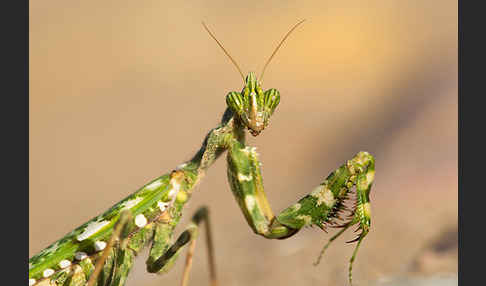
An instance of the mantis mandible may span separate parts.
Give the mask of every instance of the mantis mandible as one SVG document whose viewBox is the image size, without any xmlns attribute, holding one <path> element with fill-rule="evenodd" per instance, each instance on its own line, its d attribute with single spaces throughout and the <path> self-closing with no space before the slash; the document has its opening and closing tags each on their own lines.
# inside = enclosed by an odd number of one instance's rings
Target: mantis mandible
<svg viewBox="0 0 486 286">
<path fill-rule="evenodd" d="M 310 193 L 275 216 L 265 195 L 258 156 L 254 148 L 245 144 L 246 129 L 254 136 L 258 135 L 269 125 L 269 120 L 279 103 L 281 94 L 275 89 L 263 90 L 261 84 L 265 68 L 285 40 L 301 21 L 288 32 L 271 55 L 258 78 L 252 71 L 245 77 L 236 63 L 203 22 L 204 27 L 234 64 L 244 80 L 244 86 L 241 92 L 229 92 L 226 97 L 227 106 L 219 126 L 209 131 L 200 149 L 192 159 L 180 165 L 174 170 L 151 181 L 103 213 L 75 229 L 36 255 L 29 259 L 29 285 L 70 285 L 74 286 L 83 285 L 93 286 L 124 285 L 135 257 L 144 246 L 151 244 L 146 270 L 151 273 L 164 273 L 170 270 L 182 249 L 189 245 L 182 285 L 187 285 L 196 239 L 202 223 L 206 228 L 206 240 L 208 247 L 211 285 L 217 285 L 208 208 L 202 207 L 197 211 L 188 227 L 173 241 L 174 230 L 181 217 L 183 208 L 208 168 L 227 150 L 227 176 L 231 190 L 245 218 L 253 232 L 269 239 L 283 239 L 291 237 L 305 226 L 316 226 L 324 230 L 328 227 L 342 227 L 340 231 L 329 240 L 320 253 L 317 264 L 330 243 L 351 226 L 358 225 L 359 234 L 352 242 L 358 241 L 349 263 L 349 282 L 352 282 L 352 265 L 362 240 L 369 232 L 371 219 L 369 194 L 374 178 L 374 159 L 368 152 L 360 152 L 333 172 Z"/>
</svg>

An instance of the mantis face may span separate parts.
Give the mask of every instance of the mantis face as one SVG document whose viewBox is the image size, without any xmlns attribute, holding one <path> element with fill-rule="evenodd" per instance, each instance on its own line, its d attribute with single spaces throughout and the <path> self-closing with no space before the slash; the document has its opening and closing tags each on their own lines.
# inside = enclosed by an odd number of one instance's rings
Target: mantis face
<svg viewBox="0 0 486 286">
<path fill-rule="evenodd" d="M 245 80 L 245 85 L 241 93 L 235 92 L 230 92 L 226 98 L 227 105 L 248 129 L 253 136 L 257 136 L 269 123 L 269 119 L 279 103 L 280 99 L 279 92 L 275 89 L 270 89 L 264 92 L 263 91 L 254 73 L 250 72 Z"/>
<path fill-rule="evenodd" d="M 263 91 L 259 82 L 253 72 L 250 72 L 245 79 L 245 85 L 241 93 L 235 92 L 228 93 L 226 100 L 228 106 L 235 115 L 248 129 L 253 136 L 257 136 L 269 123 L 269 119 L 279 103 L 280 99 L 279 92 L 275 89 L 270 89 L 264 92 Z M 263 78 L 265 70 L 273 57 L 285 40 L 295 28 L 306 20 L 302 20 L 292 27 L 275 49 L 274 51 L 265 64 L 262 71 L 260 78 Z M 234 59 L 230 55 L 209 29 L 203 21 L 203 26 L 209 34 L 216 42 L 220 46 L 223 51 L 233 63 L 243 78 L 244 76 L 240 68 Z"/>
</svg>

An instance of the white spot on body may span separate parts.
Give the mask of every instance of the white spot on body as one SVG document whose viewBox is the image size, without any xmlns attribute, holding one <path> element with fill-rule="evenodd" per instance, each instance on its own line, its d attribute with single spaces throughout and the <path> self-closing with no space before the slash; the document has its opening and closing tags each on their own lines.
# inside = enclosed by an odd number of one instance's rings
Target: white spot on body
<svg viewBox="0 0 486 286">
<path fill-rule="evenodd" d="M 293 205 L 292 208 L 293 211 L 297 211 L 301 208 L 301 204 L 299 203 L 297 203 Z"/>
<path fill-rule="evenodd" d="M 251 210 L 255 207 L 256 203 L 255 198 L 251 195 L 246 195 L 244 199 L 247 209 Z"/>
<path fill-rule="evenodd" d="M 177 193 L 177 191 L 173 189 L 171 189 L 168 194 L 169 198 L 173 199 L 176 195 Z"/>
<path fill-rule="evenodd" d="M 317 203 L 319 206 L 321 202 L 325 203 L 328 206 L 330 207 L 333 206 L 336 200 L 335 201 L 334 196 L 331 190 L 326 188 L 323 193 L 321 197 L 319 199 Z"/>
<path fill-rule="evenodd" d="M 243 151 L 241 152 L 245 153 L 248 156 L 252 155 L 254 157 L 258 157 L 258 153 L 256 151 L 256 147 L 252 147 L 248 146 L 241 150 Z"/>
<path fill-rule="evenodd" d="M 300 215 L 295 218 L 302 220 L 303 220 L 305 225 L 307 225 L 311 224 L 312 220 L 311 216 L 307 215 Z"/>
<path fill-rule="evenodd" d="M 158 179 L 160 180 L 157 180 L 153 182 L 149 185 L 144 188 L 147 189 L 151 191 L 155 190 L 156 189 L 160 186 L 162 185 L 162 180 Z"/>
<path fill-rule="evenodd" d="M 245 148 L 241 150 L 241 151 L 247 155 L 249 155 L 252 151 L 252 147 L 248 146 L 245 147 Z"/>
<path fill-rule="evenodd" d="M 251 174 L 250 174 L 247 176 L 240 173 L 239 172 L 237 176 L 239 178 L 237 179 L 241 182 L 242 181 L 251 181 L 253 179 Z"/>
<path fill-rule="evenodd" d="M 264 221 L 258 221 L 260 222 L 256 222 L 255 226 L 259 233 L 267 233 L 268 231 L 268 226 L 266 222 Z"/>
<path fill-rule="evenodd" d="M 57 241 L 56 243 L 52 245 L 43 251 L 45 253 L 51 253 L 56 251 L 59 245 L 59 244 Z"/>
<path fill-rule="evenodd" d="M 157 204 L 159 208 L 162 212 L 164 212 L 170 204 L 167 202 L 163 202 L 159 201 Z"/>
<path fill-rule="evenodd" d="M 94 243 L 94 247 L 96 251 L 100 251 L 102 250 L 106 247 L 107 243 L 103 241 L 97 241 Z"/>
<path fill-rule="evenodd" d="M 147 223 L 147 218 L 142 214 L 140 214 L 135 217 L 135 223 L 139 228 L 144 227 Z"/>
<path fill-rule="evenodd" d="M 77 240 L 80 241 L 82 241 L 88 238 L 92 235 L 99 231 L 100 229 L 110 223 L 110 221 L 106 220 L 102 220 L 104 221 L 96 221 L 90 222 L 84 230 L 84 232 L 77 236 Z"/>
<path fill-rule="evenodd" d="M 335 201 L 336 201 L 332 192 L 330 189 L 328 189 L 327 185 L 320 185 L 311 192 L 311 196 L 317 198 L 317 206 L 319 206 L 323 203 L 330 207 L 334 205 Z"/>
<path fill-rule="evenodd" d="M 136 197 L 135 199 L 129 200 L 123 203 L 123 208 L 122 208 L 123 210 L 128 209 L 130 209 L 136 205 L 141 201 L 144 199 L 141 197 Z"/>
<path fill-rule="evenodd" d="M 34 279 L 29 279 L 29 286 L 31 286 L 35 284 L 36 282 L 36 280 Z"/>
<path fill-rule="evenodd" d="M 75 259 L 80 260 L 82 260 L 88 257 L 88 255 L 84 252 L 76 252 L 75 255 Z"/>
<path fill-rule="evenodd" d="M 59 267 L 63 269 L 64 268 L 69 267 L 71 264 L 72 263 L 68 260 L 61 260 L 58 265 L 59 265 Z"/>
<path fill-rule="evenodd" d="M 168 194 L 169 198 L 173 199 L 176 196 L 180 189 L 180 183 L 175 180 L 171 180 L 172 189 L 170 190 Z"/>
<path fill-rule="evenodd" d="M 182 169 L 187 166 L 187 163 L 185 163 L 178 165 L 176 168 L 176 170 L 178 170 Z"/>
<path fill-rule="evenodd" d="M 56 272 L 52 269 L 48 268 L 44 270 L 43 273 L 43 277 L 46 278 L 50 276 Z"/>
</svg>

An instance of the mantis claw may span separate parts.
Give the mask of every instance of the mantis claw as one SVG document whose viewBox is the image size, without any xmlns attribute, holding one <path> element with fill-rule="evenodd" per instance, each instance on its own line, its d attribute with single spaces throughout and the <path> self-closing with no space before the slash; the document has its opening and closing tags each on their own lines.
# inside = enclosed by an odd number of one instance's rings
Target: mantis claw
<svg viewBox="0 0 486 286">
<path fill-rule="evenodd" d="M 345 242 L 348 243 L 353 243 L 357 241 L 361 238 L 361 235 L 359 235 L 359 236 L 352 240 Z"/>
<path fill-rule="evenodd" d="M 328 227 L 335 228 L 343 228 L 347 227 L 349 223 L 345 223 L 343 224 L 335 225 L 331 225 Z"/>
</svg>

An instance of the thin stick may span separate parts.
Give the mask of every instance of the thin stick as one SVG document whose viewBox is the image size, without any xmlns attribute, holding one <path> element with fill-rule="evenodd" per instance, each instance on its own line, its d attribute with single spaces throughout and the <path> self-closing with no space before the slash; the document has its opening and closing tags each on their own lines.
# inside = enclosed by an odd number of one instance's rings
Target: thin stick
<svg viewBox="0 0 486 286">
<path fill-rule="evenodd" d="M 260 80 L 261 81 L 262 81 L 265 70 L 268 65 L 280 47 L 287 38 L 292 32 L 294 30 L 302 23 L 307 20 L 303 19 L 292 27 L 289 31 L 284 37 L 274 51 L 270 57 L 265 64 L 261 74 L 259 78 Z"/>
<path fill-rule="evenodd" d="M 96 263 L 95 268 L 88 281 L 86 286 L 93 286 L 98 276 L 101 271 L 106 260 L 117 239 L 119 238 L 121 232 L 125 225 L 128 220 L 132 217 L 130 211 L 126 211 L 121 213 L 119 220 L 108 243 L 105 248 L 101 256 Z"/>
<path fill-rule="evenodd" d="M 196 239 L 192 238 L 187 254 L 183 274 L 183 278 L 181 284 L 181 286 L 187 286 L 188 284 L 189 277 L 189 273 L 192 267 L 193 256 L 194 254 L 196 243 Z"/>
<path fill-rule="evenodd" d="M 214 249 L 212 239 L 212 231 L 210 225 L 209 214 L 208 214 L 205 221 L 206 231 L 206 238 L 208 254 L 208 258 L 210 275 L 210 282 L 212 286 L 217 286 L 218 284 L 217 279 L 215 262 L 214 255 Z"/>
<path fill-rule="evenodd" d="M 236 67 L 238 70 L 243 79 L 244 83 L 245 82 L 245 78 L 240 68 L 236 62 L 230 55 L 222 45 L 217 39 L 215 36 L 209 29 L 204 22 L 203 20 L 202 23 L 202 24 L 211 37 L 213 38 L 222 49 L 224 52 L 229 58 Z"/>
<path fill-rule="evenodd" d="M 210 286 L 218 286 L 215 263 L 214 254 L 214 250 L 212 238 L 212 233 L 210 225 L 209 216 L 209 211 L 207 207 L 202 207 L 194 215 L 192 220 L 197 228 L 192 231 L 187 230 L 190 234 L 190 243 L 186 258 L 181 286 L 187 286 L 189 278 L 189 274 L 191 269 L 196 243 L 196 242 L 200 227 L 200 223 L 203 219 L 205 229 L 206 237 L 206 241 L 208 253 L 208 260 L 210 275 Z"/>
</svg>

